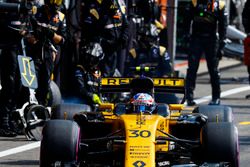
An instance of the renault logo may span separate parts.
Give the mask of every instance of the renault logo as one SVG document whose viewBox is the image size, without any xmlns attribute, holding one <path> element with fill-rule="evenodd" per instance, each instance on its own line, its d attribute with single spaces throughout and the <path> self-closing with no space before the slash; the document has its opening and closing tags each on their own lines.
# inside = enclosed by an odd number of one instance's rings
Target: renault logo
<svg viewBox="0 0 250 167">
<path fill-rule="evenodd" d="M 144 167 L 146 164 L 142 161 L 137 161 L 133 163 L 134 167 Z"/>
</svg>

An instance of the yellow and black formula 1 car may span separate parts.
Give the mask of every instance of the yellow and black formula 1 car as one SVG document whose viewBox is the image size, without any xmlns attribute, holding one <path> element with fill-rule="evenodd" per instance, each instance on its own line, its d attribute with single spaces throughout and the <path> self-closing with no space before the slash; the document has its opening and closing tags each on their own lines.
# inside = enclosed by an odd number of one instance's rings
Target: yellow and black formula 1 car
<svg viewBox="0 0 250 167">
<path fill-rule="evenodd" d="M 183 78 L 154 78 L 141 77 L 137 78 L 102 78 L 101 92 L 130 92 L 132 100 L 127 103 L 116 103 L 118 104 L 107 103 L 100 104 L 99 111 L 92 112 L 86 111 L 78 105 L 64 106 L 60 106 L 59 114 L 51 120 L 47 122 L 43 129 L 40 154 L 40 167 L 61 166 L 106 167 L 153 167 L 176 166 L 226 166 L 239 167 L 239 153 L 238 134 L 237 129 L 233 122 L 232 112 L 231 108 L 224 106 L 200 106 L 191 110 L 185 109 L 184 104 L 155 104 L 150 112 L 145 110 L 149 105 L 141 105 L 146 101 L 153 105 L 153 99 L 142 99 L 150 95 L 152 98 L 155 92 L 168 92 L 181 93 L 185 94 L 185 82 Z M 138 101 L 134 98 L 140 97 Z M 138 103 L 139 108 L 135 108 Z M 139 92 L 140 96 L 136 96 Z"/>
</svg>

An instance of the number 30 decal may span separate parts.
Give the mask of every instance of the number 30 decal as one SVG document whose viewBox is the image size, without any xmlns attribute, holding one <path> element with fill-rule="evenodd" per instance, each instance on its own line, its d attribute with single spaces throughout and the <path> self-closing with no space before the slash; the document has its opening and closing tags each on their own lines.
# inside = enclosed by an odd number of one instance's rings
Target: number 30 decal
<svg viewBox="0 0 250 167">
<path fill-rule="evenodd" d="M 142 131 L 138 130 L 129 130 L 131 133 L 129 137 L 134 138 L 139 137 L 146 138 L 151 136 L 151 132 L 147 130 L 140 130 Z"/>
</svg>

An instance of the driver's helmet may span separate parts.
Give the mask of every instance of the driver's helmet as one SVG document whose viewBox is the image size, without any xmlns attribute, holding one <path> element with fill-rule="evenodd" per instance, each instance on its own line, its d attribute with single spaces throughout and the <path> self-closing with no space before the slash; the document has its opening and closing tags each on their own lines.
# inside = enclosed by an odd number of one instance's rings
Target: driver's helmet
<svg viewBox="0 0 250 167">
<path fill-rule="evenodd" d="M 146 93 L 136 93 L 138 94 L 134 95 L 132 99 L 131 98 L 132 109 L 134 113 L 140 113 L 138 112 L 148 113 L 152 114 L 156 107 L 155 101 L 154 100 L 152 96 Z"/>
<path fill-rule="evenodd" d="M 90 42 L 90 43 L 84 46 L 81 50 L 81 56 L 83 56 L 83 64 L 85 67 L 91 69 L 89 70 L 93 70 L 96 69 L 100 61 L 104 58 L 104 54 L 102 48 L 100 44 L 95 42 Z"/>
</svg>

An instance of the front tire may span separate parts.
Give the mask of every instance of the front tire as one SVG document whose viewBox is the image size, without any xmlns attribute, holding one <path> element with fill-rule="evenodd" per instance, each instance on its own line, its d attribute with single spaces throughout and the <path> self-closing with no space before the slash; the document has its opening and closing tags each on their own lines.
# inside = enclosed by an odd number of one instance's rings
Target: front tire
<svg viewBox="0 0 250 167">
<path fill-rule="evenodd" d="M 202 132 L 201 142 L 202 144 L 203 157 L 205 162 L 214 162 L 212 163 L 221 162 L 229 162 L 232 167 L 238 167 L 239 165 L 239 148 L 238 135 L 238 131 L 236 127 L 233 123 L 227 122 L 216 123 L 214 122 L 209 122 L 203 127 Z"/>
<path fill-rule="evenodd" d="M 78 156 L 80 137 L 80 129 L 78 125 L 74 121 L 64 120 L 49 120 L 45 125 L 42 134 L 42 138 L 40 152 L 40 167 L 48 167 L 56 163 L 57 162 L 59 162 L 64 165 L 68 164 L 69 165 L 73 166 L 77 164 L 78 162 Z"/>
</svg>

